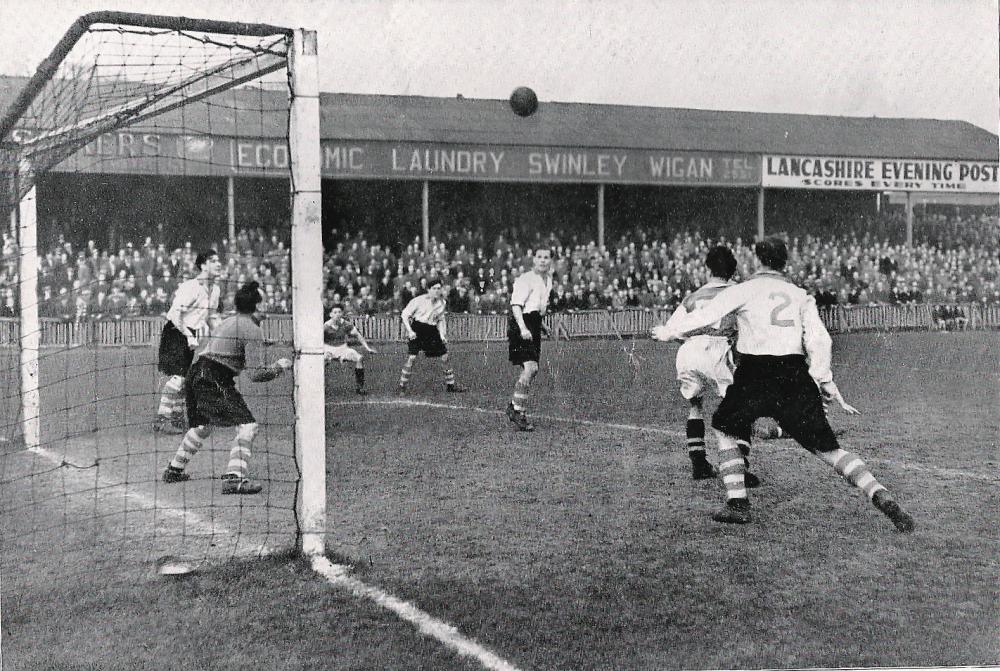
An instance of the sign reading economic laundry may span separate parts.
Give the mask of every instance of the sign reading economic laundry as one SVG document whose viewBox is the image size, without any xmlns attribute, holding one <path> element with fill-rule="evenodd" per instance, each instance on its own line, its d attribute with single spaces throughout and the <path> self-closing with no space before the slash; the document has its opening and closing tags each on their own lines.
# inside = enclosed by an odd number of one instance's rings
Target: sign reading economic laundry
<svg viewBox="0 0 1000 671">
<path fill-rule="evenodd" d="M 762 182 L 765 187 L 820 189 L 936 192 L 998 193 L 998 163 L 987 161 L 852 158 L 836 157 L 768 155 L 763 157 Z"/>
<path fill-rule="evenodd" d="M 345 142 L 322 140 L 321 167 L 323 177 L 370 179 L 420 179 L 472 181 L 589 182 L 723 186 L 756 186 L 760 184 L 760 160 L 755 154 L 574 147 L 463 145 L 375 141 Z M 54 170 L 104 173 L 287 177 L 290 158 L 287 144 L 281 139 L 168 134 L 131 131 L 102 134 Z M 15 130 L 17 141 L 31 141 L 31 131 Z"/>
</svg>

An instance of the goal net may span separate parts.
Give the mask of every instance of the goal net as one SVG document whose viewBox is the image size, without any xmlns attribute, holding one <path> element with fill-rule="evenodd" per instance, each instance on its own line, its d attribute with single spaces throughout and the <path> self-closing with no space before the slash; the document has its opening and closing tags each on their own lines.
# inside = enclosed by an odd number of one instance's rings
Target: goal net
<svg viewBox="0 0 1000 671">
<path fill-rule="evenodd" d="M 315 33 L 272 26 L 109 12 L 81 16 L 30 79 L 7 78 L 3 90 L 13 91 L 0 124 L 0 188 L 5 206 L 0 363 L 0 508 L 4 580 L 25 578 L 32 585 L 58 567 L 61 574 L 116 584 L 125 572 L 150 569 L 163 557 L 178 557 L 185 567 L 295 547 L 321 551 L 324 502 L 302 472 L 322 471 L 323 432 L 319 220 L 319 123 Z M 158 345 L 168 309 L 180 283 L 199 276 L 196 257 L 208 249 L 219 253 L 220 273 L 205 282 L 218 287 L 223 316 L 234 312 L 233 295 L 246 281 L 257 280 L 266 292 L 263 311 L 289 310 L 294 285 L 297 314 L 266 333 L 281 344 L 266 348 L 265 359 L 294 358 L 294 371 L 266 384 L 237 383 L 259 427 L 250 448 L 234 441 L 235 428 L 217 428 L 191 457 L 187 482 L 165 482 L 162 475 L 186 436 L 184 392 L 164 394 L 165 377 L 158 368 Z M 220 479 L 236 449 L 264 490 L 256 496 L 224 495 Z M 233 233 L 266 228 L 266 237 L 280 240 L 266 252 Z M 164 408 L 177 422 L 153 424 Z M 320 401 L 305 401 L 307 389 Z"/>
</svg>

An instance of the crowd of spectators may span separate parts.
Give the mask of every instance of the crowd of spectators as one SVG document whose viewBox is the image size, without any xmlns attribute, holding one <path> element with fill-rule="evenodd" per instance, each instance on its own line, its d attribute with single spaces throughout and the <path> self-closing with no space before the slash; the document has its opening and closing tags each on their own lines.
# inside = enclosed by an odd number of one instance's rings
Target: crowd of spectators
<svg viewBox="0 0 1000 671">
<path fill-rule="evenodd" d="M 500 315 L 506 311 L 513 279 L 530 267 L 532 250 L 543 244 L 554 249 L 553 310 L 670 308 L 707 279 L 703 258 L 712 244 L 728 244 L 739 259 L 739 275 L 746 278 L 753 270 L 752 242 L 738 238 L 709 239 L 694 231 L 677 233 L 665 239 L 652 230 L 638 228 L 602 247 L 567 232 L 530 233 L 485 240 L 480 230 L 454 231 L 440 238 L 431 238 L 426 252 L 419 238 L 402 245 L 373 244 L 360 235 L 341 236 L 324 253 L 324 304 L 343 303 L 346 312 L 357 315 L 399 312 L 411 298 L 425 291 L 429 281 L 442 280 L 448 291 L 449 311 Z M 920 220 L 918 230 L 926 232 L 913 247 L 876 236 L 877 227 L 830 236 L 789 234 L 789 277 L 815 295 L 820 306 L 916 303 L 1000 303 L 1000 225 L 995 214 L 951 218 L 940 215 Z M 196 275 L 193 261 L 199 250 L 190 243 L 172 250 L 150 238 L 111 253 L 91 241 L 80 250 L 61 237 L 38 257 L 39 316 L 70 320 L 164 314 L 179 283 Z M 279 232 L 246 229 L 215 246 L 224 264 L 220 281 L 227 305 L 240 284 L 255 278 L 265 290 L 264 310 L 271 313 L 291 312 L 291 261 L 288 242 Z M 16 316 L 16 246 L 9 232 L 3 238 L 3 262 L 0 266 L 0 316 Z M 893 223 L 888 217 L 877 224 L 887 226 Z"/>
</svg>

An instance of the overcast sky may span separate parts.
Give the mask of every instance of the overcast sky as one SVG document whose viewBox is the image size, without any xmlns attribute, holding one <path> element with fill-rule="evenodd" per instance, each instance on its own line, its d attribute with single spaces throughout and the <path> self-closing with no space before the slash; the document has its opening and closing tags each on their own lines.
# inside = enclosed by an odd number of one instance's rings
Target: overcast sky
<svg viewBox="0 0 1000 671">
<path fill-rule="evenodd" d="M 0 74 L 30 75 L 77 16 L 88 11 L 111 9 L 309 27 L 320 33 L 322 90 L 338 92 L 503 98 L 517 85 L 533 86 L 542 101 L 587 102 L 726 110 L 966 120 L 996 133 L 1000 124 L 1000 57 L 997 0 L 464 0 L 0 0 Z"/>
</svg>

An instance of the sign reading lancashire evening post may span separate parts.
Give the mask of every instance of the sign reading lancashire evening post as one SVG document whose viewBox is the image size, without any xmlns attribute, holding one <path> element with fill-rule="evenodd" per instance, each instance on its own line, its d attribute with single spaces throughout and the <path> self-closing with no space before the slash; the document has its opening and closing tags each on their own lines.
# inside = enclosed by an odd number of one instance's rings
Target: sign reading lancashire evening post
<svg viewBox="0 0 1000 671">
<path fill-rule="evenodd" d="M 763 158 L 762 183 L 765 187 L 856 190 L 979 193 L 1000 193 L 998 185 L 998 162 L 979 161 L 851 158 L 811 156 L 766 155 Z"/>
</svg>

